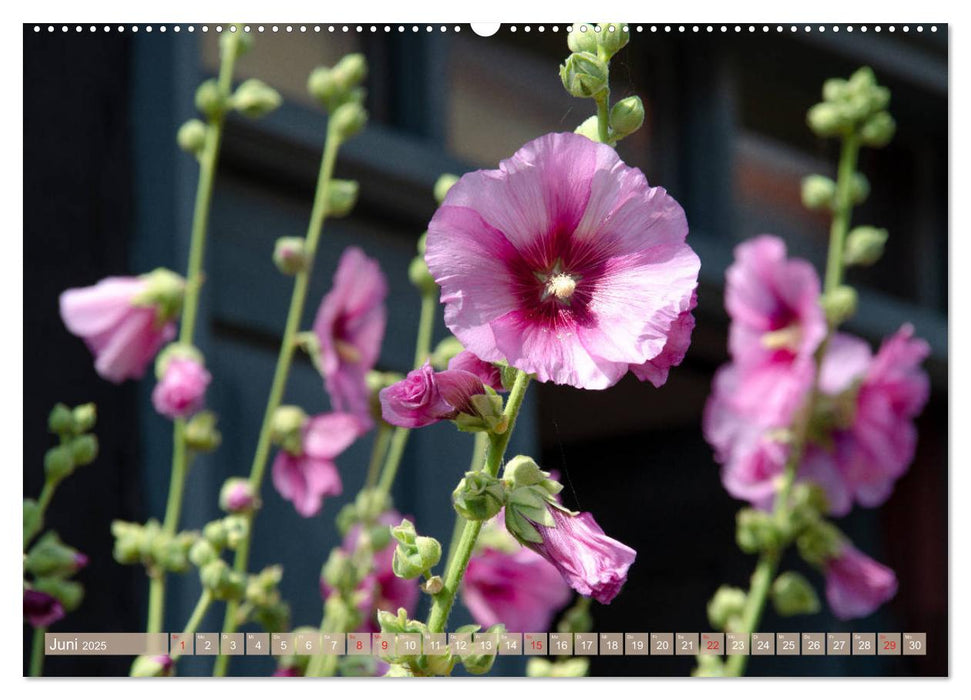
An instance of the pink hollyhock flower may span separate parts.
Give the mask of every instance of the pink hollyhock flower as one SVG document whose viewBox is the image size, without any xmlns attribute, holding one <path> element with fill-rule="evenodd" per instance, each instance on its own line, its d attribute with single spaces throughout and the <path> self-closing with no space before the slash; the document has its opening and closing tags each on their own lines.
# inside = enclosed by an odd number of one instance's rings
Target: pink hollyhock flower
<svg viewBox="0 0 971 700">
<path fill-rule="evenodd" d="M 460 369 L 451 369 L 441 372 L 435 372 L 428 361 L 422 367 L 412 371 L 402 380 L 380 391 L 379 396 L 384 420 L 393 425 L 408 428 L 419 428 L 444 420 L 454 419 L 459 413 L 474 413 L 470 400 L 473 395 L 485 393 L 483 382 L 476 374 Z"/>
<path fill-rule="evenodd" d="M 107 277 L 91 287 L 69 289 L 61 294 L 59 302 L 62 320 L 69 331 L 82 339 L 95 356 L 95 369 L 100 376 L 115 383 L 140 378 L 149 363 L 163 345 L 175 337 L 176 330 L 173 318 L 181 303 L 181 279 L 169 271 L 158 271 L 139 277 Z M 154 300 L 153 280 L 158 280 L 160 275 L 164 275 L 167 288 L 162 292 L 178 298 L 178 304 L 166 308 Z"/>
<path fill-rule="evenodd" d="M 671 326 L 666 344 L 660 354 L 640 365 L 632 365 L 631 370 L 640 381 L 650 381 L 656 388 L 662 386 L 667 380 L 670 368 L 680 365 L 686 354 L 690 344 L 692 332 L 695 326 L 695 320 L 692 311 L 697 306 L 697 295 L 693 293 L 687 310 L 681 313 Z"/>
<path fill-rule="evenodd" d="M 366 256 L 358 247 L 348 247 L 341 256 L 331 290 L 322 300 L 313 327 L 320 344 L 320 366 L 331 401 L 333 410 L 355 414 L 370 425 L 369 394 L 365 381 L 366 374 L 376 365 L 385 330 L 387 312 L 384 304 L 388 291 L 387 282 L 377 262 Z"/>
<path fill-rule="evenodd" d="M 311 517 L 320 511 L 324 497 L 342 494 L 342 481 L 333 460 L 368 429 L 357 416 L 343 413 L 328 413 L 311 417 L 302 428 L 302 451 L 297 455 L 282 449 L 278 452 L 272 467 L 273 484 L 282 497 L 292 502 L 298 513 L 304 517 Z"/>
<path fill-rule="evenodd" d="M 683 209 L 661 188 L 651 188 L 640 170 L 626 166 L 612 148 L 572 133 L 548 134 L 528 143 L 496 170 L 467 173 L 450 190 L 429 224 L 425 260 L 433 277 L 441 287 L 447 326 L 470 352 L 488 362 L 505 362 L 542 380 L 589 389 L 603 389 L 616 383 L 632 365 L 639 366 L 661 355 L 670 338 L 672 326 L 689 308 L 701 262 L 685 241 L 688 229 Z"/>
<path fill-rule="evenodd" d="M 825 337 L 827 329 L 825 315 L 819 302 L 820 282 L 814 267 L 805 260 L 787 259 L 785 243 L 777 237 L 764 235 L 742 243 L 735 250 L 735 261 L 726 272 L 725 305 L 732 319 L 728 346 L 735 362 L 747 367 L 776 363 L 788 364 L 797 358 L 806 359 L 811 357 Z"/>
<path fill-rule="evenodd" d="M 171 419 L 182 418 L 192 415 L 203 407 L 205 400 L 205 393 L 212 377 L 200 361 L 186 357 L 174 357 L 166 363 L 163 376 L 153 390 L 152 399 L 155 409 L 162 415 Z"/>
<path fill-rule="evenodd" d="M 628 570 L 636 556 L 635 550 L 607 536 L 589 512 L 574 515 L 552 506 L 549 510 L 555 522 L 555 527 L 548 527 L 538 523 L 532 523 L 543 539 L 542 543 L 525 543 L 552 564 L 572 588 L 582 595 L 591 596 L 602 604 L 608 604 L 619 592 L 626 580 Z"/>
<path fill-rule="evenodd" d="M 48 627 L 64 617 L 65 611 L 61 603 L 54 597 L 46 593 L 32 589 L 24 589 L 23 602 L 23 614 L 26 622 L 36 628 L 43 627 Z"/>
<path fill-rule="evenodd" d="M 373 570 L 358 584 L 356 591 L 360 594 L 358 607 L 363 617 L 363 622 L 357 631 L 376 632 L 380 631 L 376 616 L 378 610 L 396 611 L 400 608 L 405 608 L 410 616 L 414 612 L 420 593 L 417 581 L 398 578 L 393 571 L 393 557 L 397 542 L 392 540 L 382 549 L 373 553 Z M 360 525 L 356 525 L 349 530 L 342 544 L 342 550 L 348 555 L 353 555 L 358 549 L 362 529 Z M 401 523 L 402 517 L 397 511 L 386 511 L 379 518 L 379 523 L 390 527 Z M 321 579 L 320 586 L 322 598 L 326 599 L 331 592 L 330 587 Z"/>
<path fill-rule="evenodd" d="M 897 593 L 897 580 L 893 570 L 875 561 L 847 543 L 839 556 L 829 560 L 824 567 L 826 582 L 826 597 L 835 616 L 843 620 L 868 616 Z"/>
<path fill-rule="evenodd" d="M 509 632 L 543 631 L 548 629 L 555 613 L 570 600 L 570 589 L 556 567 L 531 550 L 516 544 L 516 551 L 510 552 L 487 547 L 471 558 L 462 583 L 462 599 L 475 621 L 485 628 L 502 622 Z"/>
<path fill-rule="evenodd" d="M 484 385 L 490 387 L 498 392 L 506 391 L 502 384 L 500 371 L 495 365 L 482 361 L 474 353 L 464 350 L 452 358 L 448 363 L 448 370 L 463 370 L 471 373 L 478 377 Z"/>
</svg>

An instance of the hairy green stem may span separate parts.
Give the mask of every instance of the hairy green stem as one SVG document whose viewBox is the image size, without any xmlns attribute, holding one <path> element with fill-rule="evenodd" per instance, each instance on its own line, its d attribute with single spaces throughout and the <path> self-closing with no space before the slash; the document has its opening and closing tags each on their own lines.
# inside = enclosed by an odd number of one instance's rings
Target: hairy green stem
<svg viewBox="0 0 971 700">
<path fill-rule="evenodd" d="M 323 151 L 311 216 L 305 241 L 306 268 L 296 275 L 290 304 L 280 349 L 259 435 L 249 478 L 253 493 L 260 494 L 271 445 L 271 431 L 274 414 L 282 401 L 296 346 L 296 337 L 302 318 L 317 247 L 326 217 L 327 204 L 334 167 L 341 141 L 331 122 Z M 251 513 L 246 534 L 237 550 L 233 568 L 240 573 L 245 573 L 247 569 L 255 515 Z M 238 603 L 232 600 L 227 606 L 222 632 L 227 633 L 235 632 L 238 622 L 237 617 Z M 224 676 L 228 668 L 229 657 L 221 654 L 217 659 L 214 668 L 214 676 Z"/>
<path fill-rule="evenodd" d="M 33 632 L 32 649 L 29 670 L 30 677 L 39 677 L 43 675 L 44 652 L 44 640 L 47 627 L 34 627 Z"/>
<path fill-rule="evenodd" d="M 448 563 L 442 590 L 434 596 L 427 624 L 429 633 L 444 633 L 447 620 L 482 526 L 482 521 L 466 521 L 456 547 L 448 555 L 446 559 Z M 520 371 L 517 375 L 504 409 L 504 414 L 508 419 L 508 429 L 500 435 L 490 435 L 488 448 L 484 462 L 483 470 L 493 476 L 497 476 L 518 417 L 530 378 L 528 374 Z M 462 519 L 462 515 L 456 514 L 456 518 Z"/>
<path fill-rule="evenodd" d="M 384 462 L 392 436 L 392 429 L 388 424 L 382 421 L 379 426 L 372 450 L 371 458 L 369 464 L 364 488 L 368 489 L 375 486 L 381 471 L 381 466 Z"/>
</svg>

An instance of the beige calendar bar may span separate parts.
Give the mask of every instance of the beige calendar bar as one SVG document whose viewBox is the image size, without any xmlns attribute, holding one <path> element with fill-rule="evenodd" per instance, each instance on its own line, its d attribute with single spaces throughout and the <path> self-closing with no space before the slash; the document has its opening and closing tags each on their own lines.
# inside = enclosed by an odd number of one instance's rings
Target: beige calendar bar
<svg viewBox="0 0 971 700">
<path fill-rule="evenodd" d="M 164 633 L 53 633 L 47 632 L 45 636 L 45 655 L 51 656 L 112 655 L 128 656 L 169 654 L 168 634 Z"/>
</svg>

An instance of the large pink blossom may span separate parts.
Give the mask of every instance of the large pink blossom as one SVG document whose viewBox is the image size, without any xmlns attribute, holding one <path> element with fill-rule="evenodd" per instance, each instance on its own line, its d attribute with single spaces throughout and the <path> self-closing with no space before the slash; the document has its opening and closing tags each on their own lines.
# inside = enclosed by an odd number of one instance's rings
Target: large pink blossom
<svg viewBox="0 0 971 700">
<path fill-rule="evenodd" d="M 320 365 L 333 410 L 354 414 L 370 424 L 369 394 L 365 381 L 366 375 L 376 365 L 385 331 L 387 313 L 385 303 L 388 289 L 386 280 L 376 260 L 369 258 L 358 247 L 349 247 L 343 253 L 334 276 L 332 289 L 322 300 L 313 327 L 320 345 Z"/>
<path fill-rule="evenodd" d="M 205 402 L 205 393 L 212 377 L 202 363 L 195 359 L 187 357 L 174 357 L 166 363 L 163 376 L 156 385 L 152 394 L 153 405 L 160 414 L 171 419 L 187 417 L 201 409 Z"/>
<path fill-rule="evenodd" d="M 684 358 L 690 345 L 692 332 L 695 326 L 695 320 L 692 312 L 697 304 L 696 294 L 692 294 L 691 300 L 687 309 L 680 314 L 671 325 L 666 344 L 660 354 L 640 365 L 632 365 L 631 370 L 636 377 L 642 381 L 649 381 L 656 387 L 660 387 L 666 382 L 671 368 L 680 365 Z"/>
<path fill-rule="evenodd" d="M 668 344 L 674 323 L 689 309 L 697 283 L 700 260 L 685 242 L 688 229 L 683 209 L 661 187 L 650 188 L 642 172 L 623 163 L 613 149 L 573 133 L 555 133 L 530 141 L 496 170 L 467 173 L 450 190 L 429 225 L 425 258 L 432 275 L 440 286 L 446 324 L 469 351 L 487 362 L 503 361 L 544 381 L 598 390 L 615 384 L 630 369 L 660 356 Z"/>
<path fill-rule="evenodd" d="M 602 604 L 609 604 L 626 582 L 628 569 L 636 557 L 636 551 L 616 540 L 606 535 L 590 513 L 585 512 L 574 515 L 552 506 L 549 510 L 555 523 L 554 527 L 533 523 L 542 538 L 542 543 L 525 543 L 553 565 L 574 590 L 585 596 L 591 596 Z"/>
<path fill-rule="evenodd" d="M 501 372 L 495 365 L 485 362 L 468 350 L 463 350 L 448 361 L 448 370 L 464 370 L 477 376 L 485 386 L 488 386 L 500 393 L 505 390 L 502 384 Z"/>
<path fill-rule="evenodd" d="M 537 553 L 514 542 L 514 552 L 487 547 L 471 557 L 462 582 L 462 600 L 478 624 L 485 628 L 502 622 L 509 632 L 543 631 L 548 630 L 555 613 L 569 601 L 571 589 L 555 567 Z"/>
<path fill-rule="evenodd" d="M 272 466 L 272 476 L 274 485 L 282 497 L 292 502 L 298 513 L 304 517 L 311 517 L 320 511 L 325 496 L 341 495 L 342 491 L 342 482 L 334 460 L 366 431 L 367 427 L 358 416 L 342 413 L 326 413 L 309 418 L 302 429 L 302 444 L 300 453 L 296 454 L 283 449 L 279 451 Z"/>
<path fill-rule="evenodd" d="M 831 559 L 824 566 L 826 581 L 826 598 L 836 618 L 844 620 L 868 616 L 896 594 L 898 585 L 894 571 L 874 560 L 847 543 L 838 556 Z"/>
<path fill-rule="evenodd" d="M 95 369 L 100 376 L 115 383 L 140 378 L 161 347 L 175 337 L 176 329 L 174 321 L 160 312 L 157 306 L 144 300 L 149 288 L 149 275 L 139 277 L 107 277 L 91 287 L 69 289 L 61 294 L 59 302 L 62 320 L 69 331 L 82 339 L 95 356 Z"/>
<path fill-rule="evenodd" d="M 778 237 L 763 235 L 740 244 L 735 250 L 735 261 L 726 271 L 725 305 L 732 320 L 729 338 L 729 349 L 735 362 L 745 367 L 757 366 L 775 362 L 787 364 L 795 359 L 810 359 L 826 335 L 826 319 L 820 303 L 820 282 L 814 267 L 805 260 L 787 258 L 785 243 Z"/>
</svg>

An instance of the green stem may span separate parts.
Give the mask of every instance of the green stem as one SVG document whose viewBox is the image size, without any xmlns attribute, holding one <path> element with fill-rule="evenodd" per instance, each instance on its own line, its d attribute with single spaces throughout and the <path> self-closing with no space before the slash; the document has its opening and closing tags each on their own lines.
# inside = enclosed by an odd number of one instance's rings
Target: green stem
<svg viewBox="0 0 971 700">
<path fill-rule="evenodd" d="M 193 341 L 203 277 L 203 266 L 207 230 L 218 160 L 225 120 L 225 112 L 221 110 L 210 117 L 202 152 L 199 157 L 200 171 L 195 198 L 179 342 L 190 346 Z M 173 428 L 173 451 L 171 475 L 163 529 L 168 534 L 174 534 L 178 530 L 190 454 L 185 439 L 185 419 L 176 419 Z M 218 79 L 218 92 L 223 101 L 229 101 L 241 27 L 237 25 L 237 31 L 230 33 L 222 57 Z M 149 611 L 147 629 L 149 633 L 160 632 L 164 616 L 165 572 L 161 571 L 151 576 L 149 594 Z"/>
<path fill-rule="evenodd" d="M 386 423 L 382 421 L 378 428 L 378 432 L 373 445 L 372 452 L 364 488 L 367 489 L 373 488 L 376 484 L 385 458 L 392 435 L 391 427 Z"/>
<path fill-rule="evenodd" d="M 474 471 L 480 469 L 484 462 L 489 443 L 489 437 L 488 433 L 478 431 L 475 435 L 472 457 L 470 461 L 469 471 Z M 446 559 L 446 570 L 451 563 L 451 559 L 458 550 L 458 544 L 462 536 L 464 529 L 464 525 L 466 521 L 462 518 L 457 517 L 453 526 L 452 534 L 449 541 L 448 554 L 449 559 Z"/>
<path fill-rule="evenodd" d="M 437 306 L 437 294 L 433 292 L 422 293 L 421 304 L 421 309 L 413 368 L 417 369 L 422 366 L 430 354 L 431 344 L 435 322 L 435 313 Z"/>
<path fill-rule="evenodd" d="M 32 649 L 29 670 L 30 677 L 39 677 L 43 675 L 44 652 L 44 639 L 47 627 L 34 627 L 33 632 Z"/>
<path fill-rule="evenodd" d="M 856 168 L 860 144 L 858 135 L 852 133 L 843 140 L 838 170 L 836 199 L 831 227 L 823 293 L 831 292 L 840 286 L 844 269 L 843 254 L 852 212 L 851 184 Z M 817 396 L 817 385 L 820 365 L 834 328 L 830 327 L 815 356 L 815 371 L 812 388 L 795 427 L 791 452 L 785 466 L 782 483 L 774 504 L 773 517 L 778 519 L 787 517 L 788 500 L 804 450 Z M 740 629 L 734 630 L 750 634 L 758 629 L 778 566 L 784 551 L 784 547 L 779 549 L 766 551 L 761 554 L 753 574 Z M 744 674 L 748 657 L 741 655 L 729 656 L 725 664 L 726 676 L 740 676 Z"/>
<path fill-rule="evenodd" d="M 462 533 L 454 550 L 450 551 L 447 557 L 448 564 L 442 590 L 434 597 L 427 624 L 429 633 L 444 633 L 447 620 L 482 526 L 482 521 L 465 521 Z M 483 471 L 497 477 L 530 380 L 529 374 L 518 372 L 503 413 L 509 420 L 508 429 L 500 435 L 490 435 L 488 449 L 484 462 Z M 460 515 L 456 514 L 456 518 L 461 519 Z"/>
<path fill-rule="evenodd" d="M 296 275 L 292 295 L 277 363 L 266 406 L 249 479 L 254 493 L 260 494 L 271 444 L 271 432 L 273 417 L 282 400 L 297 343 L 296 338 L 302 318 L 318 243 L 323 229 L 330 185 L 338 151 L 341 141 L 330 123 L 324 147 L 310 221 L 305 241 L 307 268 Z M 250 513 L 246 535 L 237 550 L 233 568 L 240 573 L 246 573 L 253 529 L 254 514 Z M 230 633 L 236 630 L 238 602 L 230 601 L 226 608 L 223 632 Z M 221 654 L 216 661 L 214 675 L 221 676 L 226 674 L 230 657 Z"/>
<path fill-rule="evenodd" d="M 192 637 L 195 633 L 198 627 L 213 601 L 212 594 L 208 589 L 204 589 L 182 633 L 182 638 L 185 639 Z M 176 653 L 171 653 L 170 657 L 174 663 L 180 658 L 180 654 Z"/>
<path fill-rule="evenodd" d="M 598 129 L 598 139 L 601 143 L 609 145 L 609 91 L 605 90 L 601 94 L 595 98 L 597 107 Z"/>
</svg>

